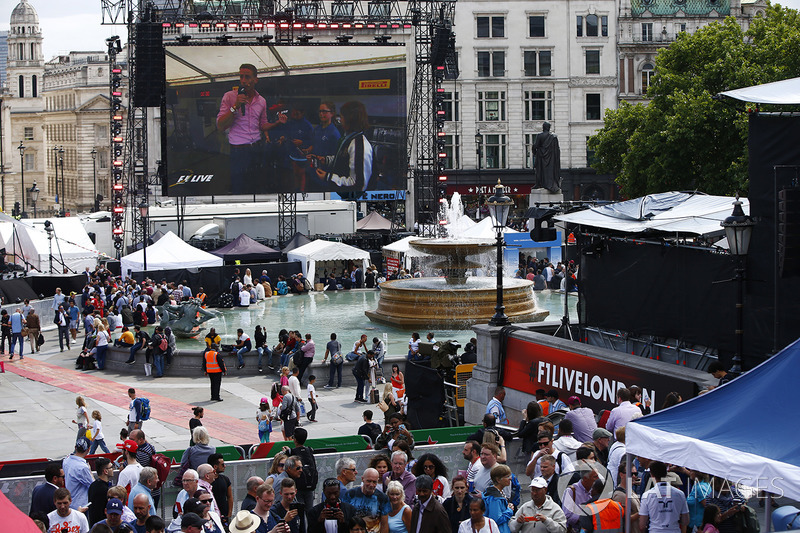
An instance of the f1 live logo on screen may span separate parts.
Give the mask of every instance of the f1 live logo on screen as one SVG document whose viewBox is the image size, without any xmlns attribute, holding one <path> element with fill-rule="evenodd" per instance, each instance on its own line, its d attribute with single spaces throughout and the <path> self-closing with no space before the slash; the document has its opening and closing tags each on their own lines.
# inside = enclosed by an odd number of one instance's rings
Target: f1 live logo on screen
<svg viewBox="0 0 800 533">
<path fill-rule="evenodd" d="M 560 399 L 565 400 L 571 396 L 578 396 L 583 406 L 595 409 L 611 409 L 616 406 L 616 392 L 618 388 L 638 385 L 646 391 L 654 406 L 660 405 L 662 399 L 670 392 L 678 392 L 684 400 L 692 397 L 696 394 L 694 381 L 667 374 L 605 360 L 521 339 L 509 338 L 504 365 L 503 386 L 533 395 L 537 389 L 558 390 Z"/>
</svg>

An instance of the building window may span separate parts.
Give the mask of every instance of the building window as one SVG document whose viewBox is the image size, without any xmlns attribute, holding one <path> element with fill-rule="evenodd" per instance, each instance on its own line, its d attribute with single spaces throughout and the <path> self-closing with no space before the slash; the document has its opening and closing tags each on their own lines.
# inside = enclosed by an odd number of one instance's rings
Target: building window
<svg viewBox="0 0 800 533">
<path fill-rule="evenodd" d="M 578 37 L 596 37 L 600 35 L 604 37 L 608 37 L 608 15 L 599 16 L 592 14 L 588 14 L 584 16 L 580 15 L 576 16 L 576 28 Z"/>
<path fill-rule="evenodd" d="M 642 84 L 641 89 L 641 94 L 646 95 L 654 74 L 654 66 L 650 63 L 646 63 L 642 66 L 641 79 Z"/>
<path fill-rule="evenodd" d="M 34 128 L 32 127 L 25 127 L 24 130 L 24 140 L 29 141 L 35 140 L 34 139 Z"/>
<path fill-rule="evenodd" d="M 586 74 L 600 74 L 600 50 L 586 50 L 585 61 L 585 68 Z"/>
<path fill-rule="evenodd" d="M 479 121 L 506 121 L 506 102 L 505 91 L 482 91 L 478 92 L 479 108 Z"/>
<path fill-rule="evenodd" d="M 391 13 L 391 6 L 390 2 L 374 1 L 369 3 L 368 8 L 368 13 L 370 18 L 377 19 L 384 19 L 389 17 Z"/>
<path fill-rule="evenodd" d="M 482 151 L 484 159 L 483 164 L 483 168 L 492 169 L 499 169 L 506 168 L 506 135 L 493 134 L 483 135 L 484 147 Z"/>
<path fill-rule="evenodd" d="M 109 155 L 108 151 L 104 150 L 100 150 L 98 153 L 98 158 L 97 160 L 98 164 L 98 168 L 103 169 L 109 169 Z"/>
<path fill-rule="evenodd" d="M 677 23 L 676 26 L 676 33 L 682 33 L 686 32 L 686 23 Z"/>
<path fill-rule="evenodd" d="M 586 138 L 586 163 L 587 167 L 592 167 L 597 161 L 594 150 L 590 148 L 589 143 L 590 138 L 588 135 Z"/>
<path fill-rule="evenodd" d="M 21 74 L 18 78 L 18 83 L 19 95 L 20 99 L 25 97 L 24 84 L 24 78 Z"/>
<path fill-rule="evenodd" d="M 443 151 L 447 156 L 444 160 L 445 169 L 460 169 L 460 139 L 459 135 L 446 135 L 443 139 L 445 144 Z"/>
<path fill-rule="evenodd" d="M 443 99 L 442 104 L 442 108 L 445 112 L 444 119 L 446 121 L 460 121 L 460 111 L 459 92 L 442 92 Z"/>
<path fill-rule="evenodd" d="M 109 134 L 108 126 L 104 124 L 95 124 L 94 127 L 95 144 L 103 144 L 108 142 Z"/>
<path fill-rule="evenodd" d="M 505 51 L 478 51 L 478 77 L 503 77 L 505 74 Z"/>
<path fill-rule="evenodd" d="M 32 79 L 32 97 L 36 98 L 37 96 L 38 98 L 38 91 L 37 76 L 33 74 Z"/>
<path fill-rule="evenodd" d="M 537 134 L 524 134 L 524 157 L 523 168 L 534 168 L 535 164 L 534 144 Z"/>
<path fill-rule="evenodd" d="M 653 42 L 653 23 L 642 23 L 642 42 Z"/>
<path fill-rule="evenodd" d="M 26 171 L 31 171 L 35 170 L 35 154 L 31 154 L 28 153 L 24 154 L 24 167 Z"/>
<path fill-rule="evenodd" d="M 601 107 L 600 94 L 595 93 L 586 94 L 586 120 L 601 120 Z"/>
<path fill-rule="evenodd" d="M 529 37 L 545 37 L 545 16 L 541 15 L 534 15 L 529 17 Z"/>
<path fill-rule="evenodd" d="M 504 38 L 504 16 L 479 16 L 477 19 L 477 38 Z"/>
<path fill-rule="evenodd" d="M 533 77 L 538 76 L 551 76 L 551 51 L 547 50 L 531 51 L 524 51 L 524 72 L 525 76 Z"/>
<path fill-rule="evenodd" d="M 524 115 L 524 120 L 529 121 L 535 121 L 552 120 L 552 91 L 524 91 L 523 95 Z"/>
</svg>

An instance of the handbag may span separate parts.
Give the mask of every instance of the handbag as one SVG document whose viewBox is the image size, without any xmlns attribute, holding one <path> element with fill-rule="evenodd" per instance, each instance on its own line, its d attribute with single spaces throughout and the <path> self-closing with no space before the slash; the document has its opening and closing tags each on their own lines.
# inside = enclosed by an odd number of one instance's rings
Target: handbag
<svg viewBox="0 0 800 533">
<path fill-rule="evenodd" d="M 92 436 L 92 431 L 91 429 L 87 429 L 85 433 L 86 438 L 90 440 L 91 440 Z"/>
<path fill-rule="evenodd" d="M 27 338 L 29 335 L 29 328 L 25 327 L 23 327 L 20 334 L 23 338 Z"/>
<path fill-rule="evenodd" d="M 144 366 L 145 376 L 151 376 L 152 374 L 152 364 L 150 363 L 144 363 Z"/>
<path fill-rule="evenodd" d="M 383 400 L 377 404 L 377 406 L 381 411 L 385 413 L 389 408 L 387 403 Z"/>
<path fill-rule="evenodd" d="M 337 353 L 332 356 L 331 360 L 331 364 L 337 366 L 343 364 L 344 360 L 343 355 L 342 357 L 341 353 Z"/>
<path fill-rule="evenodd" d="M 40 346 L 45 343 L 45 339 L 43 335 L 43 334 L 40 333 L 37 340 L 37 345 Z"/>
</svg>

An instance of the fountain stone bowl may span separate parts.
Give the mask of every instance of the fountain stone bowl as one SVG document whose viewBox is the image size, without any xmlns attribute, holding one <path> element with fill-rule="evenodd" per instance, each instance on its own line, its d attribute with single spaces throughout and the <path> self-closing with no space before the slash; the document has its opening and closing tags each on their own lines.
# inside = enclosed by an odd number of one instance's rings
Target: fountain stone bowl
<svg viewBox="0 0 800 533">
<path fill-rule="evenodd" d="M 372 321 L 389 325 L 426 328 L 439 327 L 469 326 L 478 323 L 485 323 L 495 314 L 496 296 L 496 277 L 467 277 L 466 270 L 484 266 L 467 257 L 493 250 L 496 246 L 493 242 L 479 239 L 424 239 L 409 242 L 413 248 L 435 256 L 444 256 L 443 260 L 436 262 L 432 266 L 443 271 L 444 277 L 403 279 L 384 282 L 380 285 L 381 295 L 376 311 L 365 311 L 366 316 Z M 503 278 L 503 296 L 506 316 L 513 322 L 533 322 L 542 321 L 549 315 L 549 311 L 537 309 L 532 281 L 523 279 Z"/>
</svg>

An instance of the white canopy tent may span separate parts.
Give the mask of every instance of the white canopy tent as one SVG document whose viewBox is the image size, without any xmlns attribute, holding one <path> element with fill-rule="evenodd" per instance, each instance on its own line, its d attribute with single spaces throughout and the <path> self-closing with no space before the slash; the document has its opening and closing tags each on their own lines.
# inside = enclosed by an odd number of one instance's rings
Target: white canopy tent
<svg viewBox="0 0 800 533">
<path fill-rule="evenodd" d="M 147 257 L 147 270 L 150 271 L 189 268 L 196 268 L 222 266 L 224 262 L 222 258 L 201 250 L 190 245 L 170 231 L 155 243 L 147 247 L 146 251 Z M 144 271 L 144 256 L 145 250 L 140 250 L 121 258 L 121 271 L 124 278 L 134 272 Z"/>
<path fill-rule="evenodd" d="M 722 92 L 721 95 L 736 99 L 741 101 L 760 104 L 795 105 L 800 104 L 800 77 L 754 86 Z"/>
<path fill-rule="evenodd" d="M 413 248 L 408 244 L 412 241 L 421 239 L 422 238 L 416 235 L 411 235 L 381 248 L 384 255 L 397 258 L 402 264 L 402 268 L 409 270 L 411 269 L 411 257 L 424 257 L 429 255 Z"/>
<path fill-rule="evenodd" d="M 698 235 L 721 235 L 725 233 L 719 223 L 732 213 L 734 198 L 730 197 L 672 192 L 666 192 L 617 203 L 596 207 L 568 214 L 554 216 L 556 220 L 628 233 L 639 233 L 653 231 L 677 234 L 682 233 Z M 749 201 L 745 198 L 741 199 L 745 213 L 749 214 Z"/>
<path fill-rule="evenodd" d="M 100 256 L 107 257 L 99 252 L 89 237 L 80 219 L 75 217 L 48 218 L 53 228 L 53 238 L 51 243 L 45 230 L 45 219 L 31 219 L 4 223 L 1 232 L 7 254 L 16 255 L 17 262 L 25 261 L 28 266 L 41 272 L 49 272 L 52 243 L 52 264 L 54 272 L 61 273 L 65 268 L 73 272 L 82 272 L 87 267 L 94 269 Z"/>
<path fill-rule="evenodd" d="M 313 282 L 316 280 L 316 270 L 317 262 L 332 261 L 361 261 L 361 267 L 364 272 L 369 265 L 370 257 L 369 253 L 352 246 L 343 243 L 323 240 L 316 240 L 290 251 L 287 254 L 288 261 L 297 261 L 301 263 L 301 268 L 304 275 Z"/>
</svg>

